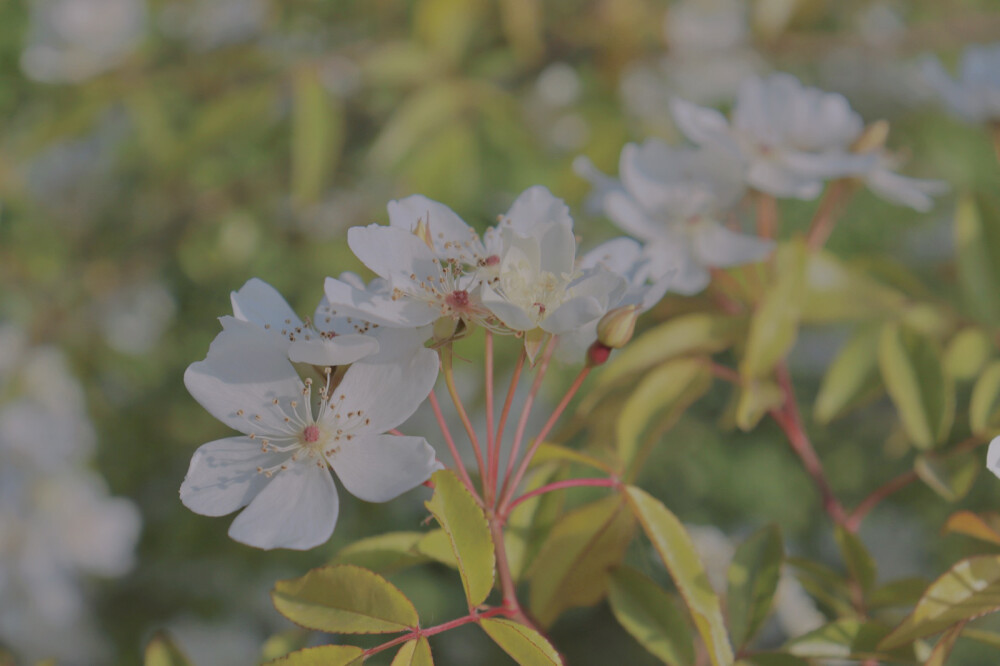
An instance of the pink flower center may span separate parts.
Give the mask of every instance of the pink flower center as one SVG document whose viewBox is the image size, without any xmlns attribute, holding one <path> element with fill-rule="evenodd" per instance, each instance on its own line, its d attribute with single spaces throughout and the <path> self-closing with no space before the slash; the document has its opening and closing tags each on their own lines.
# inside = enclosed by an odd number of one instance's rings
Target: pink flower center
<svg viewBox="0 0 1000 666">
<path fill-rule="evenodd" d="M 318 427 L 314 424 L 306 427 L 303 432 L 303 438 L 306 443 L 314 443 L 318 441 L 320 437 L 320 431 Z"/>
<path fill-rule="evenodd" d="M 449 294 L 446 298 L 446 303 L 455 310 L 465 310 L 469 305 L 469 293 L 465 290 L 458 290 Z"/>
<path fill-rule="evenodd" d="M 500 257 L 494 254 L 487 257 L 486 256 L 485 263 L 486 266 L 497 266 L 500 262 Z"/>
</svg>

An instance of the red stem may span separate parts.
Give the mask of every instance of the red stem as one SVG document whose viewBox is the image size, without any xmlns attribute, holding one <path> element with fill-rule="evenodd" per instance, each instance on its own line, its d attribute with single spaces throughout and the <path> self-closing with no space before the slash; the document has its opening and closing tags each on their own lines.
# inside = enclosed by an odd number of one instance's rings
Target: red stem
<svg viewBox="0 0 1000 666">
<path fill-rule="evenodd" d="M 499 607 L 482 612 L 472 611 L 468 615 L 425 629 L 417 627 L 407 633 L 364 651 L 365 658 L 400 644 L 422 637 L 432 636 L 460 626 L 499 615 L 512 615 L 511 611 L 505 608 Z"/>
<path fill-rule="evenodd" d="M 584 381 L 591 371 L 591 367 L 585 366 L 581 370 L 572 384 L 543 427 L 522 459 L 517 471 L 512 480 L 508 476 L 504 482 L 505 495 L 499 505 L 499 511 L 503 514 L 505 505 L 509 503 L 519 484 L 527 470 L 533 456 L 541 444 L 545 439 Z"/>
<path fill-rule="evenodd" d="M 509 480 L 513 470 L 516 458 L 521 446 L 534 400 L 539 390 L 555 348 L 554 335 L 546 345 L 537 373 L 522 409 L 511 452 L 506 467 L 502 489 L 499 495 L 503 495 L 507 489 Z"/>
<path fill-rule="evenodd" d="M 823 247 L 831 234 L 837 220 L 855 187 L 850 181 L 842 179 L 832 182 L 824 193 L 810 226 L 807 236 L 807 245 L 812 250 L 817 250 Z"/>
<path fill-rule="evenodd" d="M 493 337 L 491 331 L 485 330 L 485 390 L 486 412 L 487 468 L 483 471 L 484 479 L 485 501 L 488 506 L 492 506 L 495 492 L 495 479 L 499 473 L 494 466 L 494 460 L 497 456 L 495 450 L 499 446 L 494 437 L 494 368 Z"/>
<path fill-rule="evenodd" d="M 434 412 L 443 436 L 454 460 L 456 469 L 463 482 L 472 495 L 478 499 L 478 494 L 473 485 L 470 477 L 465 467 L 443 415 L 438 401 L 434 392 L 429 393 L 428 399 Z"/>
<path fill-rule="evenodd" d="M 772 239 L 776 237 L 778 224 L 778 214 L 777 201 L 774 196 L 761 192 L 757 192 L 757 233 L 761 238 Z"/>
<path fill-rule="evenodd" d="M 517 505 L 534 497 L 550 492 L 567 488 L 576 487 L 618 487 L 622 484 L 617 478 L 579 478 L 577 479 L 571 479 L 549 483 L 526 493 L 514 499 L 507 505 L 503 515 L 504 521 L 507 518 Z"/>
<path fill-rule="evenodd" d="M 490 461 L 490 465 L 493 472 L 492 485 L 495 490 L 499 482 L 500 450 L 502 446 L 504 431 L 521 373 L 523 369 L 526 358 L 526 352 L 522 349 L 516 364 L 505 401 L 503 409 L 501 413 L 494 440 L 495 444 L 494 449 L 494 458 Z"/>
<path fill-rule="evenodd" d="M 473 448 L 476 458 L 480 476 L 480 480 L 485 493 L 487 481 L 486 469 L 481 448 L 473 426 L 469 418 L 455 384 L 452 362 L 452 353 L 450 347 L 446 347 L 441 350 L 442 369 L 448 391 L 462 423 L 466 431 Z"/>
<path fill-rule="evenodd" d="M 770 410 L 770 414 L 784 431 L 793 450 L 799 457 L 806 471 L 813 480 L 821 495 L 825 510 L 835 523 L 848 527 L 846 512 L 834 493 L 827 479 L 822 465 L 802 425 L 801 419 L 787 367 L 782 362 L 776 369 L 776 377 L 785 397 L 784 405 L 779 409 Z"/>
</svg>

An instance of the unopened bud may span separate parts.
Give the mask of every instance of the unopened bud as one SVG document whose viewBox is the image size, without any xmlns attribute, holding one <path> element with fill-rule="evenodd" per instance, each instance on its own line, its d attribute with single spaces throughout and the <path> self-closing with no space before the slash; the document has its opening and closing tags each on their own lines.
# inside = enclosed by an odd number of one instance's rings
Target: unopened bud
<svg viewBox="0 0 1000 666">
<path fill-rule="evenodd" d="M 597 333 L 598 341 L 605 346 L 614 349 L 622 347 L 630 341 L 633 336 L 637 319 L 640 313 L 638 305 L 628 305 L 611 310 L 602 317 L 597 326 Z"/>
<path fill-rule="evenodd" d="M 429 225 L 422 218 L 418 220 L 417 225 L 413 232 L 417 237 L 424 241 L 427 246 L 432 250 L 434 249 L 433 241 L 429 229 Z"/>
<path fill-rule="evenodd" d="M 440 317 L 434 322 L 433 329 L 433 339 L 438 342 L 441 342 L 453 339 L 455 336 L 458 323 L 453 317 Z"/>
<path fill-rule="evenodd" d="M 604 364 L 608 359 L 612 350 L 611 348 L 596 340 L 587 350 L 587 365 L 590 367 L 598 366 Z"/>
<path fill-rule="evenodd" d="M 875 152 L 883 148 L 887 139 L 890 128 L 888 121 L 884 120 L 878 120 L 867 126 L 859 137 L 851 146 L 851 151 L 855 153 L 863 154 Z"/>
</svg>

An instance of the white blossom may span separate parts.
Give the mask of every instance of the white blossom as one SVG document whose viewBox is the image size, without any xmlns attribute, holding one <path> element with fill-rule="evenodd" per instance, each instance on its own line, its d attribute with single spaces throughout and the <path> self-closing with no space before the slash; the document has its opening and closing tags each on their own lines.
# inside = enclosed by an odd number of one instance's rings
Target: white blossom
<svg viewBox="0 0 1000 666">
<path fill-rule="evenodd" d="M 196 451 L 180 491 L 182 503 L 202 515 L 221 516 L 246 507 L 233 522 L 228 533 L 237 541 L 261 548 L 309 549 L 328 540 L 336 524 L 339 502 L 330 467 L 350 493 L 366 501 L 385 502 L 424 482 L 437 467 L 433 450 L 423 438 L 384 434 L 410 417 L 431 390 L 439 369 L 436 353 L 425 348 L 399 361 L 353 363 L 337 386 L 332 386 L 330 372 L 315 396 L 311 379 L 301 379 L 287 358 L 284 342 L 255 324 L 223 316 L 223 330 L 213 342 L 205 360 L 191 365 L 185 374 L 185 385 L 198 402 L 217 418 L 245 435 L 208 442 Z"/>
<path fill-rule="evenodd" d="M 963 54 L 959 67 L 957 80 L 950 76 L 937 58 L 928 57 L 923 64 L 925 78 L 952 113 L 972 123 L 986 123 L 1000 120 L 1000 43 L 987 46 L 969 46 Z"/>
</svg>

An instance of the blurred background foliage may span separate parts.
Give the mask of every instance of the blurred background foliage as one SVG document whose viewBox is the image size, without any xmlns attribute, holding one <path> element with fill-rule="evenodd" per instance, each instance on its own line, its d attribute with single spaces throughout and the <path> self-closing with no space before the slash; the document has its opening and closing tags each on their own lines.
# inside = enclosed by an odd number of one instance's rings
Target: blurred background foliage
<svg viewBox="0 0 1000 666">
<path fill-rule="evenodd" d="M 608 222 L 586 215 L 581 202 L 589 186 L 572 172 L 572 159 L 582 153 L 613 174 L 622 144 L 655 135 L 678 142 L 665 105 L 672 94 L 724 106 L 732 100 L 736 72 L 782 70 L 826 89 L 844 92 L 867 121 L 886 117 L 893 127 L 890 145 L 910 155 L 906 174 L 946 179 L 955 191 L 995 195 L 1000 173 L 987 132 L 944 116 L 919 78 L 918 57 L 932 51 L 952 64 L 964 45 L 1000 40 L 1000 10 L 993 0 L 758 0 L 745 3 L 672 3 L 665 0 L 367 0 L 37 0 L 0 4 L 0 321 L 20 328 L 32 346 L 58 346 L 82 386 L 98 441 L 91 467 L 105 477 L 111 494 L 132 499 L 141 511 L 143 526 L 133 571 L 115 580 L 82 580 L 106 645 L 100 657 L 60 652 L 66 663 L 140 663 L 140 648 L 157 628 L 170 628 L 197 663 L 250 663 L 269 634 L 289 627 L 270 607 L 266 592 L 277 577 L 299 575 L 358 537 L 418 526 L 420 502 L 346 503 L 332 543 L 309 553 L 256 552 L 226 538 L 227 521 L 198 517 L 181 507 L 176 492 L 195 447 L 226 432 L 185 393 L 181 379 L 185 365 L 203 357 L 229 307 L 228 293 L 255 275 L 277 286 L 302 313 L 312 313 L 326 276 L 360 268 L 343 243 L 348 226 L 384 220 L 387 200 L 417 192 L 446 203 L 481 228 L 529 184 L 544 184 L 571 203 L 586 247 L 613 235 Z M 718 385 L 670 430 L 639 479 L 688 523 L 718 526 L 727 535 L 744 535 L 767 521 L 780 523 L 791 552 L 836 562 L 835 548 L 816 496 L 776 427 L 768 423 L 749 434 L 719 428 L 729 394 Z M 889 273 L 896 264 L 909 266 L 930 301 L 956 299 L 952 230 L 954 199 L 945 196 L 931 214 L 918 214 L 862 194 L 851 202 L 829 245 L 836 252 Z M 885 573 L 931 576 L 976 547 L 965 537 L 939 537 L 939 524 L 953 508 L 923 485 L 913 485 L 874 512 L 861 533 Z M 892 406 L 885 397 L 813 434 L 834 485 L 849 502 L 907 467 L 897 446 Z M 552 631 L 572 663 L 654 663 L 600 608 L 570 612 Z M 810 405 L 824 371 L 849 330 L 806 328 L 791 358 L 803 401 Z M 401 575 L 398 584 L 440 619 L 462 611 L 454 576 L 433 570 Z M 461 663 L 465 649 L 492 652 L 469 631 L 433 643 L 440 663 Z M 985 510 L 1000 501 L 999 482 L 983 474 L 961 506 Z M 816 203 L 783 204 L 783 236 L 804 231 Z M 659 319 L 698 307 L 697 300 L 674 298 L 657 310 Z"/>
</svg>

